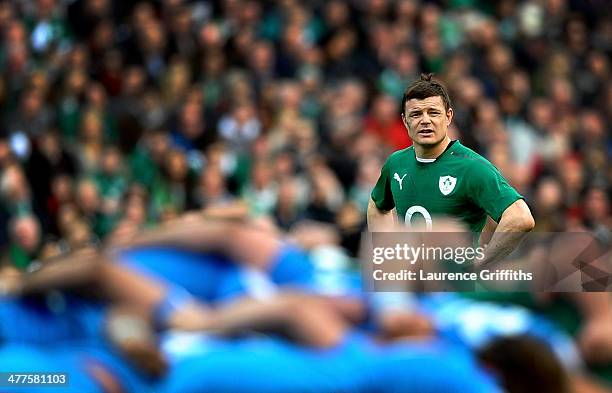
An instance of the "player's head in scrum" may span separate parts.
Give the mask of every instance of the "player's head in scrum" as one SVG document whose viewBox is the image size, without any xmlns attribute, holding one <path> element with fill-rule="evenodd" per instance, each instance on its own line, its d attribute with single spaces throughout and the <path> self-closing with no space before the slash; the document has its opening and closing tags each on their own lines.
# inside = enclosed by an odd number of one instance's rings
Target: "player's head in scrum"
<svg viewBox="0 0 612 393">
<path fill-rule="evenodd" d="M 406 90 L 403 96 L 401 117 L 417 150 L 429 151 L 434 150 L 439 146 L 446 145 L 448 128 L 451 123 L 453 115 L 453 111 L 448 93 L 445 87 L 439 82 L 431 78 L 433 74 L 422 74 L 420 79 L 411 84 Z"/>
</svg>

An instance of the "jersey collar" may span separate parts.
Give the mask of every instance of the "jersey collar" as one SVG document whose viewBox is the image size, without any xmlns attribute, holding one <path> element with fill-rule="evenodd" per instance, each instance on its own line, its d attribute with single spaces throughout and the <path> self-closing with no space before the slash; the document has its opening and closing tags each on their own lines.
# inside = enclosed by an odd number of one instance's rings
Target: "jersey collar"
<svg viewBox="0 0 612 393">
<path fill-rule="evenodd" d="M 460 144 L 458 140 L 451 140 L 444 151 L 433 161 L 421 161 L 416 156 L 416 152 L 414 148 L 411 150 L 413 150 L 414 158 L 417 164 L 418 165 L 423 166 L 430 165 L 438 161 L 446 155 L 455 145 L 459 145 Z"/>
</svg>

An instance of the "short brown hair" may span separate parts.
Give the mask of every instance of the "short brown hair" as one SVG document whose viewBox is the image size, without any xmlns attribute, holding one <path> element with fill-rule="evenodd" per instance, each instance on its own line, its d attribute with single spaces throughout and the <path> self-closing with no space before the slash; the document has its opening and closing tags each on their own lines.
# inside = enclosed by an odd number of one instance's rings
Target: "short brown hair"
<svg viewBox="0 0 612 393">
<path fill-rule="evenodd" d="M 430 97 L 440 96 L 443 102 L 446 112 L 451 106 L 450 99 L 447 90 L 443 84 L 436 80 L 432 79 L 433 75 L 432 73 L 427 73 L 429 74 L 422 73 L 419 80 L 412 83 L 405 91 L 402 101 L 401 113 L 405 115 L 405 108 L 406 102 L 412 99 L 417 99 L 421 100 Z"/>
</svg>

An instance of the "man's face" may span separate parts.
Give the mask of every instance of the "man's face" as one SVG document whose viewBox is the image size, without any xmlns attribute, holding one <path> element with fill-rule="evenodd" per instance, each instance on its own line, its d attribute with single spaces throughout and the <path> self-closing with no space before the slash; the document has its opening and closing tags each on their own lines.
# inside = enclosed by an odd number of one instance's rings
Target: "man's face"
<svg viewBox="0 0 612 393">
<path fill-rule="evenodd" d="M 417 99 L 408 100 L 405 105 L 405 113 L 402 118 L 411 138 L 415 144 L 423 146 L 434 146 L 443 141 L 447 134 L 448 126 L 452 120 L 453 112 L 450 107 L 447 112 L 444 106 L 443 99 L 439 96 L 433 96 L 421 100 Z"/>
</svg>

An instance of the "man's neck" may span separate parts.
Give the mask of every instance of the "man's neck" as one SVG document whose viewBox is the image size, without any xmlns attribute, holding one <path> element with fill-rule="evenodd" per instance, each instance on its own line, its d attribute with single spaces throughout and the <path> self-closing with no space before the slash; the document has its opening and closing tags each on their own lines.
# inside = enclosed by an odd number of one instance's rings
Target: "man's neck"
<svg viewBox="0 0 612 393">
<path fill-rule="evenodd" d="M 430 146 L 425 146 L 414 144 L 415 153 L 418 158 L 429 159 L 436 159 L 444 152 L 451 141 L 447 135 L 441 142 L 436 145 Z"/>
</svg>

